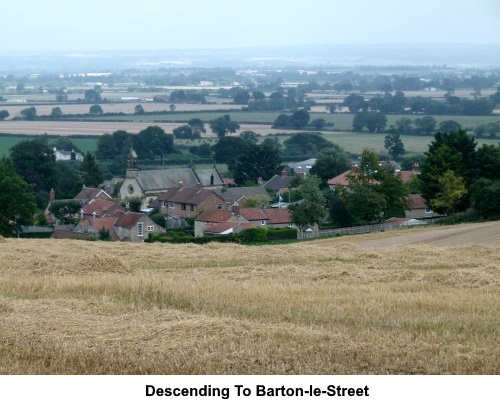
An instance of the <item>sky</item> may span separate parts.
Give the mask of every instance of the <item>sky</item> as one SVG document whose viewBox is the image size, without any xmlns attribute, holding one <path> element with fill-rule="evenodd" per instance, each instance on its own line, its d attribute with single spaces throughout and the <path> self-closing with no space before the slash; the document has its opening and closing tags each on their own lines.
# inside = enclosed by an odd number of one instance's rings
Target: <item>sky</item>
<svg viewBox="0 0 500 405">
<path fill-rule="evenodd" d="M 447 43 L 500 44 L 500 0 L 247 0 L 132 0 L 15 0 L 2 5 L 2 36 L 0 51 L 53 51 L 199 49 L 213 49 L 247 47 L 324 44 Z"/>
</svg>

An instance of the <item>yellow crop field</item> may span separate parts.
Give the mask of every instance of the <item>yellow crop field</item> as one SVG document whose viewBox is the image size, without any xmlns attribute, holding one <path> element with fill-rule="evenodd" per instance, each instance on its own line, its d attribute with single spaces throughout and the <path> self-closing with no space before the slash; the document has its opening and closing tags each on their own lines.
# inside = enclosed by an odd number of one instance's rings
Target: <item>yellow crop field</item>
<svg viewBox="0 0 500 405">
<path fill-rule="evenodd" d="M 500 367 L 500 221 L 485 224 L 400 230 L 283 245 L 249 246 L 213 243 L 205 245 L 133 244 L 55 240 L 0 239 L 0 374 L 499 374 Z"/>
</svg>

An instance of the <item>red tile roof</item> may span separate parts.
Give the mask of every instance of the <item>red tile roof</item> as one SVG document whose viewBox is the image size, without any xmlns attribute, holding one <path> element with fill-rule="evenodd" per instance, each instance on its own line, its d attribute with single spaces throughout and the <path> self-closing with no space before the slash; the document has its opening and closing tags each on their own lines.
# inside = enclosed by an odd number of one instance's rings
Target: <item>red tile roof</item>
<svg viewBox="0 0 500 405">
<path fill-rule="evenodd" d="M 99 230 L 103 228 L 106 230 L 109 230 L 110 236 L 113 241 L 117 241 L 121 239 L 119 237 L 115 230 L 114 225 L 118 218 L 114 217 L 107 217 L 105 218 L 92 218 L 92 219 L 88 221 L 91 222 L 93 228 L 97 235 L 99 231 Z"/>
<path fill-rule="evenodd" d="M 50 237 L 50 238 L 55 239 L 80 239 L 84 240 L 88 238 L 92 237 L 92 235 L 87 233 L 82 233 L 70 231 L 62 229 L 58 229 L 54 231 L 54 232 Z"/>
<path fill-rule="evenodd" d="M 97 198 L 104 200 L 111 198 L 104 190 L 98 188 L 84 187 L 83 187 L 81 192 L 73 199 L 81 201 L 85 204 L 87 204 L 93 200 Z"/>
<path fill-rule="evenodd" d="M 145 214 L 129 212 L 117 212 L 114 216 L 118 218 L 117 219 L 114 226 L 117 226 L 126 228 L 130 228 L 134 226 L 141 220 L 146 216 Z"/>
<path fill-rule="evenodd" d="M 351 170 L 349 170 L 327 181 L 328 186 L 329 185 L 334 185 L 338 184 L 342 186 L 347 186 L 349 185 L 349 181 L 348 176 L 349 176 L 354 172 Z"/>
<path fill-rule="evenodd" d="M 409 195 L 410 203 L 410 209 L 414 210 L 417 209 L 426 209 L 429 207 L 428 206 L 425 200 L 421 195 L 417 194 L 411 194 Z"/>
<path fill-rule="evenodd" d="M 204 233 L 220 234 L 221 233 L 233 228 L 237 225 L 236 223 L 224 222 L 223 223 L 219 223 L 212 225 L 208 226 L 204 231 Z"/>
<path fill-rule="evenodd" d="M 264 211 L 256 208 L 240 208 L 239 213 L 242 217 L 249 221 L 267 220 L 269 218 L 268 217 Z"/>
<path fill-rule="evenodd" d="M 268 218 L 270 224 L 288 224 L 293 222 L 290 211 L 286 209 L 266 209 L 264 211 Z"/>
<path fill-rule="evenodd" d="M 104 213 L 108 215 L 113 215 L 116 211 L 120 211 L 124 212 L 126 209 L 113 201 L 103 200 L 97 199 L 92 202 L 88 205 L 83 208 L 84 215 L 91 215 L 95 212 L 97 216 L 101 217 Z"/>
<path fill-rule="evenodd" d="M 417 175 L 412 171 L 400 171 L 401 176 L 404 183 L 406 183 L 411 180 L 412 175 Z"/>
<path fill-rule="evenodd" d="M 196 221 L 198 221 L 218 223 L 227 221 L 232 215 L 232 212 L 228 210 L 207 210 L 203 212 L 196 218 Z"/>
</svg>

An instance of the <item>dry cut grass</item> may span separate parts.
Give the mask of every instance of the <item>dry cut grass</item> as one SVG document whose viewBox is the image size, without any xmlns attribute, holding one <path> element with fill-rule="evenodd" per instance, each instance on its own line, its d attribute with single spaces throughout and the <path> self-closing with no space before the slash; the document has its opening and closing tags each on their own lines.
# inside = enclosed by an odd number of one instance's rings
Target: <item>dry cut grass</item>
<svg viewBox="0 0 500 405">
<path fill-rule="evenodd" d="M 287 245 L 258 247 L 212 244 L 203 246 L 155 244 L 129 245 L 101 242 L 4 240 L 0 247 L 0 373 L 5 374 L 434 374 L 498 374 L 500 370 L 499 332 L 500 328 L 500 253 L 498 248 L 485 246 L 433 247 L 421 245 L 372 249 L 359 246 L 367 237 L 357 236 Z"/>
</svg>

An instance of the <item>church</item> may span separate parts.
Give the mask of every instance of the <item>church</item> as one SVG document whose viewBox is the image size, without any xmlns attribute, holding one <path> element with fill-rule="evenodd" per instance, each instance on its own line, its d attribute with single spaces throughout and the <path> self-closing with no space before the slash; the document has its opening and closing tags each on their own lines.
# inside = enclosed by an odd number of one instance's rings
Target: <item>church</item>
<svg viewBox="0 0 500 405">
<path fill-rule="evenodd" d="M 126 177 L 120 189 L 120 196 L 122 201 L 128 198 L 137 197 L 142 200 L 142 207 L 145 208 L 160 195 L 182 182 L 184 186 L 193 188 L 200 184 L 202 188 L 213 189 L 223 187 L 223 181 L 221 176 L 215 166 L 210 169 L 198 170 L 192 167 L 186 168 L 165 169 L 157 170 L 138 170 L 138 159 L 135 150 L 132 148 L 127 158 L 127 164 Z"/>
</svg>

